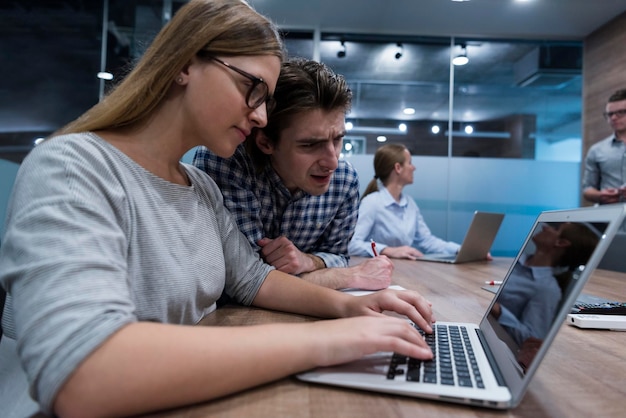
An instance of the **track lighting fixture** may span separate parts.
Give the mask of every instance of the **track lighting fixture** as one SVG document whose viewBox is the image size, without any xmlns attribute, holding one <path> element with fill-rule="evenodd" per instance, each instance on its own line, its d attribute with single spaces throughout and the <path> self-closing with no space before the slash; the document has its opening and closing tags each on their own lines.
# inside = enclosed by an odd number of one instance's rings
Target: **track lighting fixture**
<svg viewBox="0 0 626 418">
<path fill-rule="evenodd" d="M 395 55 L 395 59 L 398 60 L 403 56 L 403 47 L 401 43 L 397 43 L 398 50 L 397 51 Z"/>
<path fill-rule="evenodd" d="M 469 61 L 469 59 L 467 55 L 467 48 L 465 43 L 460 44 L 460 45 L 462 49 L 462 53 L 454 57 L 452 60 L 453 65 L 458 66 L 466 65 Z"/>
<path fill-rule="evenodd" d="M 337 57 L 340 58 L 344 58 L 346 55 L 346 49 L 345 42 L 343 41 L 341 41 L 341 48 L 337 53 Z"/>
</svg>

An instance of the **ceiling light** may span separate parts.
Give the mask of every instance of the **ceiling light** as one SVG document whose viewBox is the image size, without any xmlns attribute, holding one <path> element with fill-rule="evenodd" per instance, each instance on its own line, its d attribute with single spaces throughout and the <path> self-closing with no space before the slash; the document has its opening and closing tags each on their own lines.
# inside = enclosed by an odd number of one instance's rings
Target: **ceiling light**
<svg viewBox="0 0 626 418">
<path fill-rule="evenodd" d="M 465 44 L 461 44 L 462 52 L 462 53 L 454 57 L 452 60 L 453 65 L 458 66 L 466 65 L 469 61 L 469 59 L 467 56 L 467 49 Z"/>
<path fill-rule="evenodd" d="M 397 43 L 398 50 L 397 51 L 395 55 L 395 59 L 398 60 L 403 56 L 403 47 L 401 43 Z"/>
<path fill-rule="evenodd" d="M 346 121 L 345 126 L 346 130 L 352 130 L 354 126 L 352 122 L 350 121 Z"/>
<path fill-rule="evenodd" d="M 341 48 L 337 53 L 337 57 L 340 58 L 344 58 L 346 55 L 346 49 L 345 42 L 343 41 L 341 41 Z"/>
<path fill-rule="evenodd" d="M 98 72 L 97 75 L 98 78 L 104 80 L 111 80 L 114 78 L 113 73 L 101 71 L 103 72 Z"/>
<path fill-rule="evenodd" d="M 416 113 L 416 110 L 413 108 L 408 107 L 402 110 L 405 115 L 412 115 Z"/>
<path fill-rule="evenodd" d="M 365 134 L 388 135 L 407 135 L 407 131 L 402 131 L 398 128 L 394 127 L 370 126 L 353 126 L 353 128 L 349 130 L 350 134 Z"/>
<path fill-rule="evenodd" d="M 385 142 L 387 141 L 387 137 L 381 135 L 376 138 L 377 141 L 383 143 L 381 142 Z"/>
<path fill-rule="evenodd" d="M 455 57 L 454 57 L 452 61 L 453 65 L 460 66 L 466 65 L 469 61 L 468 56 L 467 58 L 466 54 L 462 54 Z"/>
<path fill-rule="evenodd" d="M 406 132 L 407 130 L 407 125 L 405 123 L 401 123 L 398 125 L 398 129 L 402 132 Z"/>
<path fill-rule="evenodd" d="M 459 130 L 457 131 L 445 131 L 444 134 L 446 136 L 451 135 L 455 137 L 468 137 L 466 138 L 473 137 L 482 138 L 505 139 L 511 139 L 511 132 L 491 131 L 473 131 L 473 129 L 471 133 L 468 133 L 464 130 Z"/>
<path fill-rule="evenodd" d="M 431 132 L 434 134 L 438 134 L 440 131 L 440 127 L 437 125 L 433 125 L 431 128 Z"/>
<path fill-rule="evenodd" d="M 468 133 L 468 135 L 473 133 L 474 130 L 473 127 L 474 126 L 468 125 L 466 126 L 465 126 L 464 130 L 467 135 Z"/>
</svg>

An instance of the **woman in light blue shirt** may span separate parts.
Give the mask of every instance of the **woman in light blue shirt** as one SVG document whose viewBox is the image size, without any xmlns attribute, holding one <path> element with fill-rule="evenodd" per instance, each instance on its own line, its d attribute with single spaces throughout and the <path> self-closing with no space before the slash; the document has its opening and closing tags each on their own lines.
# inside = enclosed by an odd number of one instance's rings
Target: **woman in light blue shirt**
<svg viewBox="0 0 626 418">
<path fill-rule="evenodd" d="M 354 234 L 349 244 L 349 254 L 356 256 L 372 256 L 371 240 L 375 240 L 378 252 L 392 258 L 416 259 L 426 253 L 447 253 L 454 254 L 461 247 L 457 243 L 443 240 L 433 235 L 425 222 L 415 201 L 401 192 L 407 184 L 412 184 L 415 167 L 412 163 L 410 152 L 404 145 L 388 144 L 379 148 L 374 157 L 375 176 L 368 185 L 361 200 L 358 219 Z"/>
</svg>

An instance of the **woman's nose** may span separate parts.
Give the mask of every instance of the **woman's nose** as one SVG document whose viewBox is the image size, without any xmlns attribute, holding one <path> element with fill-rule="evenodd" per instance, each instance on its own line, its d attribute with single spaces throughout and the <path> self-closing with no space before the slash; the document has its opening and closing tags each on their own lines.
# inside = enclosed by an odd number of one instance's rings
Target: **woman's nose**
<svg viewBox="0 0 626 418">
<path fill-rule="evenodd" d="M 258 107 L 254 109 L 250 112 L 249 118 L 252 122 L 253 126 L 261 128 L 267 125 L 268 117 L 267 104 L 263 103 Z"/>
</svg>

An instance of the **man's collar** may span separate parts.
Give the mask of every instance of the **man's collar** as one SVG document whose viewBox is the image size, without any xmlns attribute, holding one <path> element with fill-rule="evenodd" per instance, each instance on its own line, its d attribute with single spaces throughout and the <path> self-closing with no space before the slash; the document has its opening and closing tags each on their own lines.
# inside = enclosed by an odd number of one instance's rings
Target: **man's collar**
<svg viewBox="0 0 626 418">
<path fill-rule="evenodd" d="M 618 143 L 622 143 L 626 144 L 626 138 L 623 140 L 619 138 L 618 137 L 616 133 L 615 132 L 612 139 L 612 143 L 614 144 Z"/>
<path fill-rule="evenodd" d="M 278 174 L 270 164 L 265 167 L 264 172 L 272 186 L 281 193 L 292 200 L 297 200 L 308 195 L 309 194 L 299 189 L 296 192 L 292 193 L 289 190 L 285 185 L 283 181 Z"/>
</svg>

